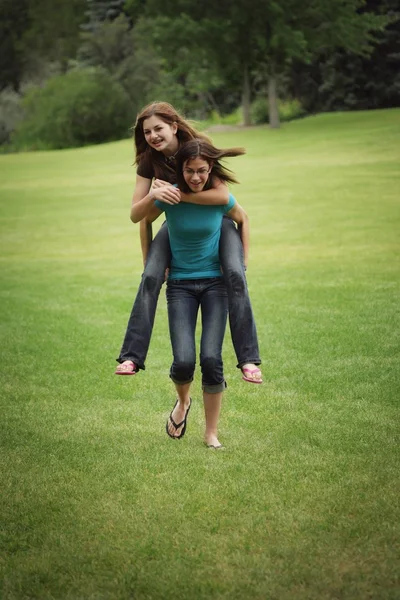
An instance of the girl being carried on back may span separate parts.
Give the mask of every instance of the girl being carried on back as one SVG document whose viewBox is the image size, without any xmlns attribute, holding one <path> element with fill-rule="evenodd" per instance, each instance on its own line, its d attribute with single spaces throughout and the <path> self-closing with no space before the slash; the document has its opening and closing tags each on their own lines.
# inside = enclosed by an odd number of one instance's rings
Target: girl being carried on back
<svg viewBox="0 0 400 600">
<path fill-rule="evenodd" d="M 131 211 L 131 221 L 140 223 L 140 236 L 145 267 L 137 295 L 132 310 L 120 354 L 117 360 L 120 364 L 115 373 L 119 375 L 133 375 L 140 369 L 144 369 L 151 336 L 159 293 L 171 260 L 171 254 L 167 224 L 163 224 L 152 242 L 151 222 L 147 217 L 156 199 L 168 205 L 184 202 L 207 205 L 226 205 L 229 200 L 229 191 L 225 182 L 214 177 L 210 188 L 196 193 L 184 193 L 174 186 L 176 179 L 175 156 L 181 144 L 194 138 L 209 139 L 198 132 L 168 103 L 160 102 L 146 106 L 138 116 L 134 129 L 137 171 L 136 182 Z M 254 383 L 261 383 L 261 373 L 257 366 L 261 364 L 256 329 L 246 281 L 243 248 L 238 231 L 230 218 L 223 218 L 222 222 L 219 255 L 228 294 L 230 330 L 238 364 L 245 380 Z"/>
</svg>

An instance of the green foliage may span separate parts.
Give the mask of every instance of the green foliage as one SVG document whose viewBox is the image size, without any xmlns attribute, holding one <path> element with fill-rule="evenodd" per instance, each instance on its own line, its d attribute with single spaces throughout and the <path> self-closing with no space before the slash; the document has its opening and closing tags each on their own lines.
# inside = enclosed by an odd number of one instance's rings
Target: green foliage
<svg viewBox="0 0 400 600">
<path fill-rule="evenodd" d="M 29 0 L 29 27 L 25 32 L 22 38 L 21 43 L 24 51 L 26 67 L 29 71 L 32 58 L 37 62 L 57 62 L 65 72 L 69 59 L 75 56 L 79 43 L 79 26 L 83 18 L 85 6 L 85 0 Z"/>
<path fill-rule="evenodd" d="M 134 118 L 128 96 L 121 86 L 106 72 L 100 69 L 88 69 L 84 70 L 71 71 L 65 75 L 51 78 L 43 88 L 33 88 L 28 92 L 23 101 L 24 116 L 13 137 L 13 142 L 16 148 L 33 149 L 43 148 L 54 149 L 100 143 L 125 137 Z"/>
<path fill-rule="evenodd" d="M 81 25 L 82 29 L 85 31 L 95 32 L 99 25 L 107 20 L 111 21 L 118 17 L 121 13 L 125 0 L 86 0 L 87 8 L 85 12 L 88 22 Z"/>
<path fill-rule="evenodd" d="M 24 70 L 24 58 L 25 52 L 20 38 L 29 27 L 28 0 L 1 0 L 0 5 L 0 91 L 8 87 L 12 87 L 15 91 L 19 90 Z"/>
<path fill-rule="evenodd" d="M 279 102 L 278 108 L 280 121 L 284 122 L 293 120 L 301 117 L 305 115 L 305 111 L 300 102 L 296 99 L 289 100 L 283 100 Z M 261 124 L 270 122 L 269 121 L 268 100 L 266 95 L 260 95 L 252 102 L 251 109 L 252 122 L 255 124 Z"/>
<path fill-rule="evenodd" d="M 0 92 L 0 147 L 10 143 L 12 133 L 14 130 L 17 124 L 21 119 L 22 115 L 21 104 L 21 96 L 11 89 L 9 88 Z"/>
<path fill-rule="evenodd" d="M 288 71 L 288 92 L 300 98 L 307 110 L 311 112 L 378 108 L 383 107 L 394 107 L 400 105 L 400 14 L 396 0 L 381 0 L 377 2 L 368 1 L 365 8 L 376 13 L 377 18 L 383 19 L 387 26 L 376 33 L 372 52 L 369 56 L 361 55 L 340 48 L 328 54 L 323 50 L 318 53 L 310 64 L 298 62 L 293 63 Z"/>
<path fill-rule="evenodd" d="M 9 87 L 21 93 L 31 82 L 41 85 L 56 74 L 69 72 L 71 65 L 101 67 L 124 89 L 130 100 L 133 114 L 144 104 L 156 98 L 169 100 L 195 119 L 206 120 L 212 110 L 222 115 L 231 114 L 241 102 L 247 107 L 260 88 L 277 81 L 278 97 L 298 98 L 307 111 L 389 107 L 400 103 L 399 56 L 399 9 L 397 0 L 320 0 L 305 4 L 295 0 L 243 0 L 199 3 L 193 0 L 0 0 L 0 90 Z M 294 111 L 285 106 L 279 110 L 284 119 Z M 258 123 L 260 118 L 261 107 L 254 109 Z M 290 80 L 284 88 L 279 86 L 284 77 Z M 270 85 L 270 97 L 274 97 L 274 86 Z"/>
<path fill-rule="evenodd" d="M 204 130 L 210 128 L 214 128 L 213 131 L 218 131 L 218 126 L 229 126 L 236 127 L 242 125 L 243 121 L 243 116 L 241 107 L 237 107 L 236 109 L 228 114 L 224 115 L 220 114 L 217 110 L 212 110 L 207 117 L 208 118 L 202 120 L 197 123 L 198 129 Z"/>
<path fill-rule="evenodd" d="M 151 24 L 149 39 L 163 56 L 167 56 L 168 70 L 173 72 L 180 83 L 188 81 L 190 73 L 194 72 L 198 97 L 204 99 L 201 92 L 202 84 L 205 80 L 200 68 L 205 64 L 209 73 L 213 71 L 224 83 L 224 89 L 230 94 L 242 89 L 244 105 L 251 97 L 246 75 L 263 72 L 264 84 L 284 71 L 292 60 L 310 61 L 317 51 L 329 52 L 338 47 L 351 49 L 355 53 L 366 54 L 370 51 L 375 31 L 383 28 L 387 21 L 384 16 L 360 11 L 364 0 L 317 0 L 311 3 L 302 3 L 297 0 L 283 0 L 279 3 L 271 0 L 237 0 L 233 2 L 216 2 L 200 5 L 193 0 L 147 0 L 145 14 Z"/>
<path fill-rule="evenodd" d="M 159 84 L 161 77 L 160 67 L 161 59 L 157 57 L 146 39 L 142 30 L 132 30 L 130 21 L 124 14 L 120 14 L 114 21 L 107 20 L 99 24 L 93 31 L 89 31 L 82 34 L 82 44 L 78 53 L 78 63 L 87 66 L 101 67 L 107 71 L 114 80 L 119 82 L 130 98 L 133 113 L 137 113 L 143 104 L 151 100 L 152 95 L 156 92 L 155 88 Z"/>
</svg>

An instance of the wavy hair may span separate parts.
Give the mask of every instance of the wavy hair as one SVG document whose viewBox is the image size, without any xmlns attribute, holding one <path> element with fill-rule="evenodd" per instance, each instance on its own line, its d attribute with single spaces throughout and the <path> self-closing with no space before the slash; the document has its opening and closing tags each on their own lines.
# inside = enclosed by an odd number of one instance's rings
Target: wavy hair
<svg viewBox="0 0 400 600">
<path fill-rule="evenodd" d="M 191 191 L 184 178 L 183 173 L 183 168 L 188 161 L 200 158 L 208 163 L 211 167 L 211 171 L 207 183 L 203 189 L 206 190 L 212 188 L 213 178 L 216 178 L 227 183 L 239 183 L 232 171 L 219 162 L 225 158 L 239 156 L 245 154 L 245 148 L 236 147 L 225 149 L 218 149 L 209 142 L 201 138 L 195 138 L 185 143 L 180 147 L 176 157 L 176 173 L 177 183 L 180 190 L 185 193 L 190 193 Z"/>
<path fill-rule="evenodd" d="M 143 128 L 143 121 L 153 116 L 156 116 L 169 125 L 177 124 L 177 138 L 180 145 L 194 138 L 200 138 L 209 141 L 209 138 L 196 130 L 189 120 L 185 119 L 172 105 L 166 102 L 153 102 L 142 109 L 138 115 L 133 129 L 136 153 L 135 165 L 141 163 L 148 167 L 154 167 L 155 174 L 161 170 L 165 169 L 165 163 L 160 152 L 150 147 L 145 138 Z"/>
</svg>

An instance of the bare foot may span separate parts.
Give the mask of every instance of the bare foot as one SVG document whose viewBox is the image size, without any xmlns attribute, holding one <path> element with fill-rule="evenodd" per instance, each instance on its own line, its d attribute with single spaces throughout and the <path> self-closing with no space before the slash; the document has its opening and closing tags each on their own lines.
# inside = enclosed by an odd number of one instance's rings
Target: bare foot
<svg viewBox="0 0 400 600">
<path fill-rule="evenodd" d="M 224 447 L 223 446 L 219 441 L 216 435 L 214 434 L 208 434 L 206 433 L 204 438 L 205 444 L 206 444 L 208 448 L 215 449 L 221 449 Z"/>
<path fill-rule="evenodd" d="M 138 370 L 136 365 L 133 361 L 129 360 L 127 360 L 122 363 L 118 365 L 116 369 L 115 374 L 124 375 L 135 375 Z"/>
<path fill-rule="evenodd" d="M 262 383 L 262 373 L 259 367 L 254 364 L 248 363 L 242 365 L 241 368 L 242 373 L 245 379 L 245 380 L 256 383 Z"/>
<path fill-rule="evenodd" d="M 177 400 L 174 408 L 167 422 L 167 432 L 169 436 L 175 438 L 179 439 L 184 435 L 186 428 L 186 421 L 189 410 L 191 405 L 191 400 L 189 396 L 184 402 Z"/>
</svg>

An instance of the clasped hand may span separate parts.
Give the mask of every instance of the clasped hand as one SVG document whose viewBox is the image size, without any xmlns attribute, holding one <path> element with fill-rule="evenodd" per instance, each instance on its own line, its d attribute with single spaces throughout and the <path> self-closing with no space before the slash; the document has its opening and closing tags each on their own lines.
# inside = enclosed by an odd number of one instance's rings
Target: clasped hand
<svg viewBox="0 0 400 600">
<path fill-rule="evenodd" d="M 171 205 L 178 204 L 181 200 L 181 195 L 179 189 L 175 187 L 169 183 L 160 179 L 155 179 L 151 187 L 151 191 L 156 199 Z"/>
</svg>

